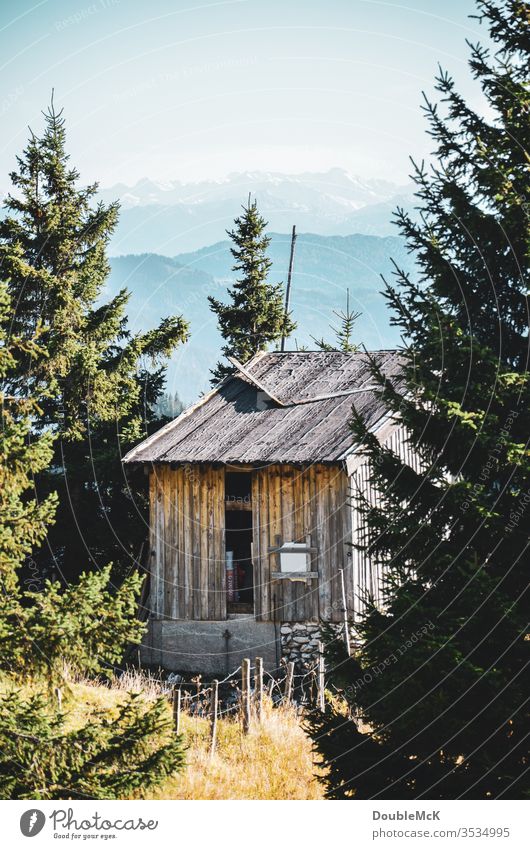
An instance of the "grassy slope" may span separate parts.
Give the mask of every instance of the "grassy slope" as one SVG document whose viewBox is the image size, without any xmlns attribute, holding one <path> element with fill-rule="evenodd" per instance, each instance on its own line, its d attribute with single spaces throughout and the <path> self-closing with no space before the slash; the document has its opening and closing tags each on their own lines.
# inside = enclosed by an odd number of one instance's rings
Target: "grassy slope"
<svg viewBox="0 0 530 849">
<path fill-rule="evenodd" d="M 321 799 L 323 793 L 315 774 L 316 770 L 309 740 L 302 731 L 295 711 L 291 709 L 273 709 L 266 707 L 262 724 L 254 723 L 248 735 L 243 735 L 239 723 L 224 719 L 219 722 L 217 751 L 212 758 L 209 753 L 209 724 L 206 719 L 184 716 L 183 731 L 189 748 L 186 768 L 182 773 L 166 783 L 152 798 L 193 799 Z"/>
<path fill-rule="evenodd" d="M 301 729 L 300 720 L 293 708 L 274 709 L 265 702 L 263 721 L 259 725 L 254 719 L 249 735 L 243 735 L 239 721 L 223 718 L 218 721 L 217 751 L 212 758 L 210 754 L 209 720 L 183 713 L 182 720 L 182 732 L 187 750 L 184 770 L 144 797 L 158 799 L 289 799 L 302 800 L 322 798 L 322 788 L 316 776 L 319 770 L 312 753 L 310 740 Z M 84 723 L 91 711 L 100 707 L 113 711 L 128 690 L 142 690 L 147 699 L 156 697 L 160 693 L 157 684 L 133 674 L 120 682 L 120 686 L 110 687 L 85 681 L 70 684 L 71 696 L 65 696 L 64 708 L 68 713 L 67 725 L 76 727 Z M 1 691 L 11 685 L 5 678 L 0 684 Z"/>
</svg>

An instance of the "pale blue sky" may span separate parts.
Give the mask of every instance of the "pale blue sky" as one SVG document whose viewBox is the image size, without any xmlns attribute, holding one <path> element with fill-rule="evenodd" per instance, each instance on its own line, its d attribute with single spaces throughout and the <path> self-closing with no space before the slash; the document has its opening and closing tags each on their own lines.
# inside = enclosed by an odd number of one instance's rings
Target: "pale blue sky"
<svg viewBox="0 0 530 849">
<path fill-rule="evenodd" d="M 107 186 L 120 181 L 131 183 L 140 178 L 195 180 L 241 170 L 316 171 L 338 165 L 360 175 L 406 181 L 409 153 L 421 158 L 430 148 L 419 106 L 422 87 L 430 91 L 438 60 L 453 73 L 468 100 L 479 102 L 466 67 L 466 40 L 486 39 L 479 23 L 466 17 L 475 9 L 472 0 L 410 0 L 405 4 L 373 0 L 231 0 L 210 3 L 190 0 L 46 0 L 39 2 L 2 0 L 0 14 L 1 99 L 0 188 L 7 188 L 7 174 L 27 136 L 27 124 L 41 128 L 40 112 L 54 86 L 57 105 L 64 106 L 69 132 L 69 150 L 85 181 L 96 179 Z"/>
</svg>

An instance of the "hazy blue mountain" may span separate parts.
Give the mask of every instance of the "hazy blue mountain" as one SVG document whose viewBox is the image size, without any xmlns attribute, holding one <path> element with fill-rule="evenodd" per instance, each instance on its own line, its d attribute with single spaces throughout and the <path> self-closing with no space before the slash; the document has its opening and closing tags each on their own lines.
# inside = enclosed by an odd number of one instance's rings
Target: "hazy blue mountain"
<svg viewBox="0 0 530 849">
<path fill-rule="evenodd" d="M 170 255 L 192 250 L 217 241 L 231 226 L 249 192 L 256 197 L 260 210 L 269 222 L 270 230 L 287 234 L 295 223 L 300 232 L 317 232 L 326 235 L 347 235 L 355 232 L 383 236 L 395 234 L 390 215 L 397 204 L 411 205 L 411 187 L 380 180 L 363 180 L 337 167 L 324 173 L 304 173 L 295 175 L 255 172 L 231 174 L 225 179 L 186 184 L 178 181 L 160 182 L 143 179 L 133 186 L 118 184 L 99 192 L 104 201 L 119 199 L 121 204 L 120 220 L 110 246 L 112 255 L 149 252 Z"/>
<path fill-rule="evenodd" d="M 221 342 L 207 299 L 209 293 L 221 298 L 233 276 L 228 240 L 174 258 L 151 253 L 111 258 L 112 271 L 108 286 L 108 295 L 125 285 L 131 292 L 130 319 L 133 329 L 144 329 L 151 326 L 161 317 L 178 312 L 183 314 L 191 323 L 191 340 L 176 353 L 170 367 L 168 391 L 177 391 L 186 404 L 193 401 L 209 386 L 209 370 L 218 358 Z M 399 237 L 351 236 L 325 236 L 303 233 L 297 239 L 291 305 L 298 328 L 286 347 L 305 346 L 315 348 L 310 336 L 331 338 L 329 324 L 334 321 L 333 310 L 345 306 L 346 289 L 350 288 L 351 307 L 363 313 L 357 324 L 357 339 L 369 348 L 387 347 L 397 342 L 396 330 L 389 326 L 389 313 L 382 295 L 381 273 L 390 277 L 393 269 L 391 258 L 407 270 L 413 271 L 413 262 Z M 269 253 L 273 262 L 271 280 L 286 281 L 290 241 L 286 234 L 273 234 Z"/>
</svg>

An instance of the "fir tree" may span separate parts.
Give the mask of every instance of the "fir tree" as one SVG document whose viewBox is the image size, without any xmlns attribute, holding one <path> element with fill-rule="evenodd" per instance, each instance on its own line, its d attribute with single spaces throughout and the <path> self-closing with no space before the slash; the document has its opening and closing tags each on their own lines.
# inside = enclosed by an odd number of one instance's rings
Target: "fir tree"
<svg viewBox="0 0 530 849">
<path fill-rule="evenodd" d="M 325 341 L 323 337 L 319 339 L 311 337 L 319 349 L 323 351 L 341 351 L 345 353 L 354 353 L 358 350 L 358 346 L 353 343 L 353 331 L 355 323 L 362 313 L 353 312 L 350 308 L 350 296 L 349 289 L 347 289 L 346 306 L 345 310 L 333 311 L 333 314 L 337 317 L 340 322 L 338 326 L 330 325 L 332 331 L 335 338 L 335 343 L 329 343 Z"/>
<path fill-rule="evenodd" d="M 125 572 L 132 566 L 145 536 L 146 517 L 143 481 L 134 475 L 126 481 L 120 459 L 125 450 L 158 424 L 154 408 L 164 385 L 163 361 L 187 335 L 187 323 L 180 317 L 166 318 L 156 330 L 133 336 L 127 328 L 126 309 L 129 294 L 123 289 L 108 303 L 101 303 L 102 288 L 110 270 L 105 251 L 119 214 L 117 204 L 106 206 L 96 200 L 97 186 L 79 187 L 79 173 L 69 165 L 64 118 L 52 105 L 45 114 L 45 127 L 41 138 L 33 134 L 11 177 L 16 194 L 7 197 L 7 215 L 0 225 L 0 264 L 8 281 L 13 307 L 12 333 L 29 335 L 39 325 L 48 357 L 32 365 L 29 353 L 11 379 L 15 388 L 17 381 L 47 381 L 50 392 L 42 407 L 42 424 L 56 436 L 54 457 L 49 472 L 37 476 L 37 489 L 42 499 L 55 490 L 59 496 L 56 526 L 48 533 L 47 546 L 37 554 L 43 573 L 71 577 L 89 565 L 105 565 L 110 559 Z"/>
<path fill-rule="evenodd" d="M 211 308 L 218 318 L 218 325 L 225 342 L 222 351 L 225 356 L 232 356 L 244 364 L 257 353 L 266 349 L 269 344 L 279 341 L 282 336 L 287 336 L 296 328 L 290 316 L 285 316 L 283 284 L 268 284 L 268 276 L 272 263 L 266 252 L 271 239 L 264 234 L 267 223 L 259 213 L 256 201 L 251 202 L 249 197 L 248 205 L 243 206 L 243 214 L 235 220 L 235 228 L 227 233 L 235 245 L 230 250 L 235 261 L 233 269 L 239 275 L 228 295 L 230 300 L 227 305 L 211 296 L 207 297 Z M 234 368 L 219 362 L 212 372 L 212 385 L 216 385 L 228 375 L 234 373 Z"/>
<path fill-rule="evenodd" d="M 58 584 L 48 584 L 42 593 L 27 591 L 19 578 L 22 566 L 43 541 L 55 514 L 56 498 L 52 493 L 41 503 L 34 495 L 33 476 L 43 472 L 53 456 L 53 434 L 42 425 L 42 407 L 50 398 L 50 390 L 34 376 L 46 372 L 45 353 L 38 319 L 30 336 L 11 334 L 13 312 L 5 283 L 0 285 L 0 528 L 0 668 L 3 672 L 0 699 L 0 793 L 4 799 L 111 798 L 143 792 L 180 768 L 183 762 L 182 741 L 172 733 L 170 711 L 162 698 L 150 705 L 135 695 L 113 710 L 92 711 L 83 723 L 75 722 L 75 730 L 52 696 L 52 684 L 64 681 L 64 664 L 83 674 L 101 672 L 120 661 L 128 641 L 138 642 L 145 627 L 134 617 L 141 580 L 137 574 L 130 576 L 115 593 L 110 587 L 110 568 L 82 576 L 79 583 L 62 592 Z M 68 685 L 65 692 L 67 710 L 74 706 Z M 21 683 L 34 693 L 25 699 L 21 694 Z M 21 362 L 33 369 L 24 381 Z"/>
<path fill-rule="evenodd" d="M 113 711 L 102 709 L 93 711 L 89 721 L 78 727 L 69 727 L 68 714 L 52 709 L 42 692 L 24 698 L 20 692 L 12 691 L 0 695 L 0 792 L 3 799 L 107 799 L 139 797 L 182 767 L 184 760 L 181 738 L 174 735 L 167 703 L 162 697 L 147 707 L 138 694 L 131 694 Z"/>
<path fill-rule="evenodd" d="M 477 113 L 460 97 L 450 76 L 441 71 L 436 81 L 443 105 L 424 104 L 439 163 L 431 172 L 421 165 L 414 170 L 422 212 L 419 222 L 400 210 L 397 219 L 422 272 L 418 284 L 398 270 L 398 286 L 388 286 L 390 305 L 405 337 L 403 386 L 387 386 L 374 361 L 372 370 L 391 413 L 407 428 L 410 444 L 421 462 L 419 470 L 379 443 L 355 414 L 353 428 L 368 457 L 380 499 L 376 506 L 357 499 L 365 521 L 365 548 L 388 567 L 382 611 L 371 601 L 358 630 L 363 641 L 354 658 L 336 660 L 333 678 L 343 689 L 347 705 L 372 731 L 365 733 L 334 708 L 312 718 L 312 730 L 321 754 L 330 759 L 329 792 L 334 798 L 518 798 L 526 792 L 528 724 L 527 698 L 528 512 L 530 505 L 530 397 L 528 317 L 528 282 L 530 278 L 530 219 L 528 208 L 530 134 L 528 72 L 530 53 L 529 5 L 519 0 L 479 0 L 479 18 L 487 24 L 496 53 L 471 45 L 470 66 L 489 107 L 488 117 Z"/>
<path fill-rule="evenodd" d="M 18 571 L 37 545 L 41 544 L 54 517 L 57 497 L 52 493 L 42 502 L 34 496 L 33 477 L 47 467 L 53 454 L 53 436 L 47 432 L 31 439 L 32 423 L 40 411 L 39 404 L 46 394 L 46 387 L 33 384 L 33 394 L 25 392 L 23 383 L 14 379 L 20 361 L 31 357 L 35 361 L 45 355 L 39 341 L 41 329 L 37 323 L 33 335 L 25 338 L 10 332 L 12 310 L 6 284 L 0 285 L 0 586 L 2 594 L 2 603 L 0 611 L 0 645 L 4 646 L 16 627 L 20 611 Z"/>
</svg>

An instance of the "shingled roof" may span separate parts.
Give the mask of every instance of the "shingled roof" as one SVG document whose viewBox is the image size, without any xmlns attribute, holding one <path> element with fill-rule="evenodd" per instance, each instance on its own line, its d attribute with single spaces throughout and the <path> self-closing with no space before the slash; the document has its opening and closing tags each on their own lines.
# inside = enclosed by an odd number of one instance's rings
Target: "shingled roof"
<svg viewBox="0 0 530 849">
<path fill-rule="evenodd" d="M 352 402 L 373 429 L 385 416 L 386 409 L 371 387 L 374 383 L 370 373 L 368 355 L 362 352 L 350 354 L 338 352 L 261 353 L 239 371 L 189 409 L 129 452 L 124 459 L 124 463 L 214 463 L 237 464 L 338 462 L 354 446 L 349 424 Z M 372 353 L 388 379 L 394 382 L 399 379 L 401 358 L 398 352 L 385 350 Z"/>
</svg>

